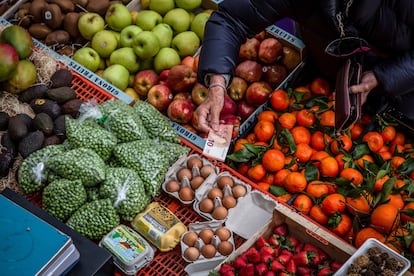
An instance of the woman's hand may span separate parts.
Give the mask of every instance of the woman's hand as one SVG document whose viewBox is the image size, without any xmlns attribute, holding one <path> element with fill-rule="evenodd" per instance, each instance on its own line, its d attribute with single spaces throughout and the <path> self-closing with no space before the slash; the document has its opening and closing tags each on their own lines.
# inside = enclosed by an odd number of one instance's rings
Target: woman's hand
<svg viewBox="0 0 414 276">
<path fill-rule="evenodd" d="M 378 82 L 373 72 L 372 71 L 368 71 L 363 73 L 360 84 L 351 86 L 350 89 L 351 93 L 361 93 L 361 99 L 363 105 L 366 101 L 368 96 L 372 89 L 373 89 L 378 86 Z"/>
</svg>

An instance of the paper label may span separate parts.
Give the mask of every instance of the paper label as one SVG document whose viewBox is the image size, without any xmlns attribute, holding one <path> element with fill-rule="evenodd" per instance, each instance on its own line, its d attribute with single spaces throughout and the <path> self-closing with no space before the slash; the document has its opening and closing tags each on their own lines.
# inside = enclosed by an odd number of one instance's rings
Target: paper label
<svg viewBox="0 0 414 276">
<path fill-rule="evenodd" d="M 217 132 L 210 131 L 206 140 L 206 142 L 203 150 L 203 154 L 218 160 L 220 161 L 224 161 L 226 157 L 230 145 L 233 129 L 233 125 L 220 125 Z"/>
</svg>

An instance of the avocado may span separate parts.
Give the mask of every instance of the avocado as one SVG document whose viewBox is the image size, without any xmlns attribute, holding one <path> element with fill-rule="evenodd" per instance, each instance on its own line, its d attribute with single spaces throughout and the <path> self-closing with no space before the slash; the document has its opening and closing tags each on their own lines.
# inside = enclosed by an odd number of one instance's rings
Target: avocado
<svg viewBox="0 0 414 276">
<path fill-rule="evenodd" d="M 35 129 L 38 130 L 42 131 L 46 136 L 51 135 L 53 132 L 53 128 L 54 126 L 52 118 L 47 114 L 42 112 L 35 115 L 33 122 Z"/>
<path fill-rule="evenodd" d="M 47 85 L 42 83 L 38 84 L 36 84 L 31 86 L 27 89 L 23 91 L 18 95 L 18 99 L 22 102 L 26 103 L 30 103 L 33 99 L 40 98 L 44 98 L 46 97 L 46 93 L 48 90 L 49 89 Z"/>
<path fill-rule="evenodd" d="M 80 106 L 85 102 L 80 99 L 74 99 L 68 101 L 61 106 L 62 110 L 62 113 L 66 114 L 70 114 L 73 118 L 78 118 Z"/>
<path fill-rule="evenodd" d="M 47 137 L 44 139 L 43 146 L 41 147 L 45 147 L 51 145 L 61 144 L 62 142 L 60 138 L 56 135 L 52 135 Z"/>
<path fill-rule="evenodd" d="M 13 164 L 14 159 L 12 154 L 7 150 L 5 150 L 3 149 L 0 153 L 0 177 L 4 177 L 8 175 L 9 171 Z"/>
<path fill-rule="evenodd" d="M 59 116 L 54 120 L 54 134 L 60 138 L 61 140 L 66 139 L 66 124 L 65 120 L 66 117 L 71 118 L 73 117 L 67 114 L 64 114 Z"/>
<path fill-rule="evenodd" d="M 10 116 L 7 114 L 9 113 L 4 112 L 0 112 L 0 131 L 4 131 L 7 130 L 8 124 L 8 120 L 9 122 Z"/>
<path fill-rule="evenodd" d="M 27 135 L 29 131 L 25 121 L 21 117 L 17 116 L 12 116 L 9 120 L 8 128 L 8 132 L 12 141 L 18 141 Z"/>
<path fill-rule="evenodd" d="M 36 114 L 41 113 L 43 112 L 47 114 L 53 119 L 57 118 L 61 113 L 61 108 L 57 102 L 53 100 L 42 98 L 43 99 L 37 98 L 39 99 L 33 99 L 30 104 L 31 107 Z"/>
<path fill-rule="evenodd" d="M 53 100 L 59 104 L 62 104 L 68 101 L 76 98 L 76 94 L 74 90 L 71 88 L 67 86 L 63 86 L 65 87 L 61 87 L 53 88 L 49 89 L 46 93 L 48 98 L 52 100 Z"/>
<path fill-rule="evenodd" d="M 27 127 L 29 132 L 34 130 L 33 121 L 32 116 L 31 118 L 28 114 L 24 113 L 21 113 L 14 115 L 24 121 Z"/>
<path fill-rule="evenodd" d="M 16 157 L 17 155 L 17 144 L 11 140 L 10 136 L 8 131 L 1 136 L 1 145 L 5 148 L 11 153 L 13 157 Z"/>
<path fill-rule="evenodd" d="M 59 69 L 53 73 L 50 79 L 51 83 L 51 88 L 63 87 L 66 86 L 70 87 L 72 84 L 73 77 L 72 72 L 66 69 Z"/>
<path fill-rule="evenodd" d="M 31 153 L 42 148 L 45 137 L 42 131 L 38 130 L 31 132 L 19 142 L 18 149 L 19 152 L 22 156 L 24 158 L 28 157 Z"/>
</svg>

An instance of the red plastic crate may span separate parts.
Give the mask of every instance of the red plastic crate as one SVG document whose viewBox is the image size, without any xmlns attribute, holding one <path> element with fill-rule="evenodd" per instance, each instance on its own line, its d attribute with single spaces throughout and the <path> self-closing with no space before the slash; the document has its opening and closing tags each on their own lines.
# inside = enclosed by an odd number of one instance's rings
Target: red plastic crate
<svg viewBox="0 0 414 276">
<path fill-rule="evenodd" d="M 72 85 L 72 89 L 75 91 L 78 98 L 84 101 L 87 101 L 91 99 L 95 99 L 100 104 L 108 100 L 113 99 L 114 99 L 114 96 L 107 92 L 76 72 L 75 71 L 71 71 L 71 72 L 73 76 Z"/>
</svg>

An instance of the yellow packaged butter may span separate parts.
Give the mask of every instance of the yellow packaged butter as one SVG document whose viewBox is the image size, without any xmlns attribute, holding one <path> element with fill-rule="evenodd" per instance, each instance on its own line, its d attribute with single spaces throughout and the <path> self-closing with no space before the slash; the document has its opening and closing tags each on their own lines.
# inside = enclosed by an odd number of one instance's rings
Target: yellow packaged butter
<svg viewBox="0 0 414 276">
<path fill-rule="evenodd" d="M 171 250 L 179 243 L 181 235 L 188 230 L 186 226 L 167 208 L 157 202 L 153 202 L 148 205 L 146 209 L 135 217 L 131 223 L 132 227 L 161 251 L 164 252 Z"/>
</svg>

